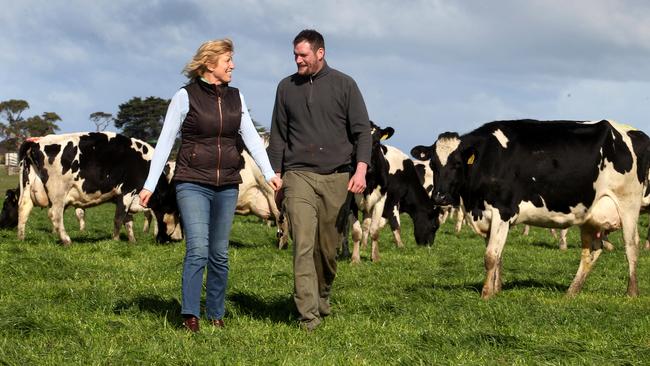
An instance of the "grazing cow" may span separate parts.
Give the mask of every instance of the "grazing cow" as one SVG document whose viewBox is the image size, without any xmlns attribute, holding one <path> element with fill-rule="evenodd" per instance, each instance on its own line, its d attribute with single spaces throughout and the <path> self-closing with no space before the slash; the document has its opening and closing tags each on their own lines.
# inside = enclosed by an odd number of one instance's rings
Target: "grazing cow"
<svg viewBox="0 0 650 366">
<path fill-rule="evenodd" d="M 16 228 L 18 223 L 18 201 L 20 193 L 20 187 L 7 190 L 0 215 L 0 228 L 9 229 Z M 157 232 L 156 222 L 152 221 L 153 215 L 152 210 L 143 211 L 144 217 L 143 232 L 148 232 L 150 224 L 153 222 L 154 228 L 154 236 Z M 81 208 L 75 208 L 75 215 L 79 223 L 79 231 L 85 231 L 86 224 L 85 219 L 85 209 Z M 134 237 L 133 230 L 131 225 L 127 225 L 127 233 L 129 240 L 134 241 Z M 171 235 L 172 240 L 178 240 L 182 239 L 182 233 L 176 232 Z M 116 229 L 114 229 L 114 240 L 119 240 L 119 235 L 120 225 L 116 225 Z"/>
<path fill-rule="evenodd" d="M 413 220 L 415 239 L 418 244 L 432 243 L 438 228 L 439 210 L 433 206 L 427 194 L 424 174 L 419 175 L 413 161 L 395 147 L 381 145 L 380 141 L 389 137 L 393 134 L 394 130 L 390 127 L 382 129 L 371 122 L 373 140 L 373 144 L 371 156 L 372 166 L 366 177 L 367 187 L 363 194 L 354 195 L 356 204 L 363 214 L 364 219 L 363 229 L 355 219 L 352 226 L 353 247 L 352 262 L 356 263 L 360 262 L 360 254 L 359 249 L 361 241 L 365 242 L 369 235 L 372 242 L 371 257 L 372 261 L 379 261 L 379 251 L 378 242 L 379 232 L 388 218 L 392 228 L 398 246 L 403 246 L 399 233 L 399 211 L 407 212 Z"/>
<path fill-rule="evenodd" d="M 244 167 L 241 171 L 242 183 L 239 184 L 239 191 L 236 209 L 236 214 L 241 215 L 247 215 L 252 214 L 266 220 L 274 219 L 277 226 L 278 248 L 282 249 L 286 246 L 288 239 L 288 232 L 287 223 L 277 206 L 275 198 L 275 193 L 271 187 L 266 181 L 261 171 L 250 155 L 247 151 L 243 151 Z"/>
<path fill-rule="evenodd" d="M 453 133 L 443 133 L 432 146 L 416 146 L 410 153 L 418 158 L 431 160 L 435 183 L 433 198 L 437 205 L 462 205 L 472 226 L 486 237 L 487 245 L 485 256 L 486 277 L 482 292 L 482 298 L 488 298 L 501 291 L 502 252 L 511 225 L 522 223 L 545 227 L 565 228 L 575 224 L 581 227 L 582 252 L 580 265 L 567 294 L 572 297 L 579 292 L 602 251 L 601 234 L 622 228 L 629 268 L 628 295 L 635 297 L 638 293 L 636 270 L 638 254 L 637 222 L 648 175 L 648 136 L 642 132 L 611 121 L 590 122 L 521 120 L 491 122 L 463 136 Z"/>
<path fill-rule="evenodd" d="M 20 186 L 13 189 L 7 189 L 1 212 L 0 213 L 0 228 L 10 229 L 16 227 L 18 223 L 18 203 L 20 192 Z M 80 231 L 85 231 L 85 214 L 84 209 L 78 208 L 74 211 L 80 225 Z"/>
<path fill-rule="evenodd" d="M 18 220 L 18 202 L 20 191 L 18 187 L 14 189 L 7 189 L 3 203 L 2 211 L 0 213 L 0 228 L 13 228 L 17 226 Z"/>
<path fill-rule="evenodd" d="M 110 201 L 116 202 L 115 225 L 119 228 L 120 223 L 125 222 L 125 226 L 132 225 L 130 214 L 146 210 L 139 204 L 138 193 L 145 181 L 154 148 L 142 141 L 110 132 L 92 132 L 44 136 L 35 141 L 28 141 L 22 144 L 19 154 L 20 176 L 20 193 L 18 213 L 18 236 L 22 241 L 25 236 L 25 226 L 30 212 L 34 205 L 49 208 L 48 214 L 64 245 L 68 245 L 71 241 L 63 226 L 63 212 L 66 206 L 86 208 Z M 168 240 L 179 224 L 173 188 L 166 177 L 167 171 L 162 174 L 149 206 L 153 210 L 159 227 L 167 230 L 158 230 L 157 239 L 160 243 Z"/>
</svg>

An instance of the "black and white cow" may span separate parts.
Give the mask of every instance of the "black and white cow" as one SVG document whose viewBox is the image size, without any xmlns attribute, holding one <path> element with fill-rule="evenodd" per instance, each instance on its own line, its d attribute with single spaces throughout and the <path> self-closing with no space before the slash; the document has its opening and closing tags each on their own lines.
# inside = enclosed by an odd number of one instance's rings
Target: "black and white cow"
<svg viewBox="0 0 650 366">
<path fill-rule="evenodd" d="M 119 233 L 120 222 L 128 223 L 132 218 L 129 214 L 146 210 L 139 203 L 138 193 L 145 182 L 154 148 L 142 141 L 110 132 L 91 132 L 44 136 L 35 141 L 28 141 L 22 144 L 19 153 L 20 177 L 20 194 L 18 208 L 18 236 L 22 241 L 25 236 L 25 225 L 33 206 L 49 207 L 48 216 L 64 245 L 68 245 L 71 241 L 63 226 L 63 212 L 66 206 L 85 208 L 111 201 L 116 203 L 115 224 Z M 155 214 L 159 229 L 156 240 L 163 242 L 169 240 L 171 234 L 178 230 L 179 222 L 173 188 L 166 177 L 167 171 L 162 173 L 149 205 Z"/>
<path fill-rule="evenodd" d="M 379 261 L 379 250 L 378 241 L 379 233 L 388 218 L 398 246 L 402 246 L 399 227 L 399 211 L 408 213 L 413 220 L 415 240 L 419 244 L 433 243 L 438 226 L 439 209 L 434 207 L 428 196 L 425 188 L 424 177 L 419 175 L 413 162 L 408 156 L 395 147 L 382 145 L 380 141 L 389 138 L 395 131 L 389 127 L 382 129 L 371 122 L 373 141 L 373 146 L 371 155 L 372 163 L 371 169 L 366 176 L 367 187 L 363 194 L 355 194 L 355 203 L 363 215 L 363 228 L 355 219 L 352 226 L 353 249 L 352 256 L 352 263 L 360 263 L 360 242 L 365 243 L 369 235 L 372 243 L 371 256 L 372 261 Z"/>
<path fill-rule="evenodd" d="M 16 229 L 18 222 L 18 201 L 20 193 L 20 187 L 13 189 L 7 189 L 0 214 L 0 228 L 11 229 Z M 142 212 L 144 216 L 143 225 L 143 232 L 147 233 L 153 224 L 154 235 L 157 235 L 158 230 L 156 221 L 153 220 L 154 216 L 152 211 L 149 209 Z M 86 226 L 85 215 L 85 209 L 81 208 L 75 208 L 75 215 L 79 224 L 79 231 L 85 231 Z M 123 222 L 127 231 L 127 236 L 131 242 L 135 242 L 135 237 L 131 221 L 128 216 Z M 170 236 L 172 240 L 182 240 L 182 231 L 179 224 L 176 230 Z M 121 222 L 114 222 L 114 227 L 113 240 L 119 240 L 119 235 Z M 122 215 L 115 216 L 121 218 Z"/>
<path fill-rule="evenodd" d="M 432 146 L 417 146 L 410 152 L 415 158 L 431 159 L 435 185 L 433 200 L 440 205 L 462 205 L 469 216 L 468 220 L 475 230 L 486 237 L 487 246 L 485 256 L 486 277 L 481 297 L 488 298 L 501 291 L 502 252 L 511 225 L 522 223 L 545 227 L 562 228 L 577 225 L 581 228 L 582 252 L 580 265 L 568 292 L 571 297 L 579 292 L 602 251 L 601 233 L 622 229 L 629 266 L 628 294 L 635 297 L 638 293 L 636 267 L 638 255 L 637 221 L 648 174 L 647 152 L 649 141 L 645 133 L 611 121 L 588 122 L 519 120 L 490 122 L 462 137 L 455 133 L 443 133 Z"/>
</svg>

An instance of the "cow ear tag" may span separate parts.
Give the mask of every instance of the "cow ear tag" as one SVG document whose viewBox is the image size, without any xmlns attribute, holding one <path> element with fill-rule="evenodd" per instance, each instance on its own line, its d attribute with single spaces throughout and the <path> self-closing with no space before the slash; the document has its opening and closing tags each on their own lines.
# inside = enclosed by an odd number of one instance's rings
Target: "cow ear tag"
<svg viewBox="0 0 650 366">
<path fill-rule="evenodd" d="M 382 135 L 380 140 L 382 140 L 382 141 L 387 139 L 388 138 L 388 134 L 383 134 L 385 135 Z"/>
<path fill-rule="evenodd" d="M 472 165 L 474 162 L 475 158 L 475 154 L 472 154 L 469 158 L 467 162 L 467 165 Z"/>
</svg>

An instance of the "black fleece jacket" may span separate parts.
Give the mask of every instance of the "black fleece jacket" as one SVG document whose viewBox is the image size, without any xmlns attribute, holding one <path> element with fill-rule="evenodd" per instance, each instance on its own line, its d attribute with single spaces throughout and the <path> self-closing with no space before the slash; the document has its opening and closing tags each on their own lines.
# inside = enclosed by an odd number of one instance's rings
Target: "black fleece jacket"
<svg viewBox="0 0 650 366">
<path fill-rule="evenodd" d="M 371 140 L 369 118 L 363 98 L 354 80 L 349 76 L 331 68 L 326 63 L 316 75 L 302 76 L 296 73 L 283 79 L 278 85 L 272 120 L 270 142 L 267 151 L 273 168 L 277 173 L 292 170 L 310 171 L 322 174 L 328 174 L 360 161 L 370 164 Z"/>
</svg>

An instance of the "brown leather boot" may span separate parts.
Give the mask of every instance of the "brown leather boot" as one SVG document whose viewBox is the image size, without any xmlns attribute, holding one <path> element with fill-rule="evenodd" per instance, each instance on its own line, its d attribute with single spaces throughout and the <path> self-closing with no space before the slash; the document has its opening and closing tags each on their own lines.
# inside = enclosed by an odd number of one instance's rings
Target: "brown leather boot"
<svg viewBox="0 0 650 366">
<path fill-rule="evenodd" d="M 199 320 L 197 317 L 193 316 L 189 315 L 191 316 L 184 316 L 184 319 L 183 324 L 186 329 L 194 333 L 199 332 L 200 329 L 199 324 Z"/>
<path fill-rule="evenodd" d="M 225 324 L 223 320 L 221 319 L 215 319 L 211 320 L 213 326 L 217 327 L 218 328 L 224 328 L 225 326 Z"/>
</svg>

